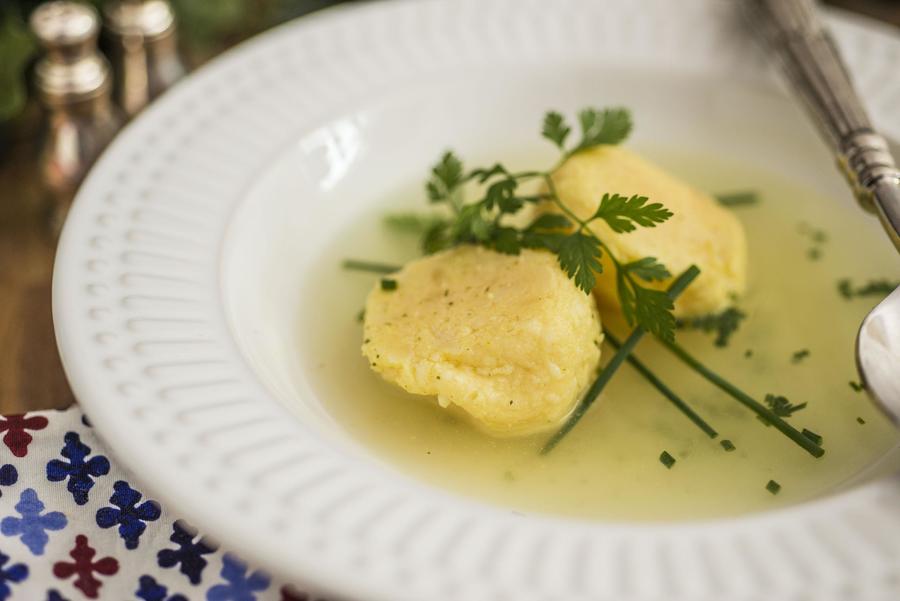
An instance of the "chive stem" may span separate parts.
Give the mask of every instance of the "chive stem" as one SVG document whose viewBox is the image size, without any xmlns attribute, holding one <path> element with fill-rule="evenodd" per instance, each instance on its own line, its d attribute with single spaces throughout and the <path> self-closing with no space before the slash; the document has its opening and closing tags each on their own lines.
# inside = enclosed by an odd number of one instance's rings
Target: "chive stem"
<svg viewBox="0 0 900 601">
<path fill-rule="evenodd" d="M 711 439 L 715 439 L 718 435 L 717 431 L 713 428 L 683 400 L 679 397 L 666 385 L 642 362 L 633 353 L 627 356 L 628 363 L 637 370 L 641 375 Z M 617 350 L 621 348 L 621 342 L 607 330 L 604 330 L 606 340 Z"/>
<path fill-rule="evenodd" d="M 820 457 L 825 453 L 822 448 L 769 409 L 701 363 L 676 342 L 658 338 L 659 341 L 683 362 L 700 375 L 716 386 L 753 411 L 764 420 L 775 427 L 793 441 L 816 458 Z"/>
<path fill-rule="evenodd" d="M 558 431 L 554 433 L 541 449 L 540 454 L 545 455 L 554 449 L 558 444 L 579 422 L 645 333 L 644 327 L 636 326 L 616 353 L 601 371 L 575 409 Z M 667 295 L 674 301 L 700 273 L 700 269 L 693 265 L 680 275 L 670 286 L 667 291 Z"/>
<path fill-rule="evenodd" d="M 393 265 L 375 262 L 371 262 L 359 260 L 347 259 L 342 262 L 342 266 L 344 269 L 384 274 L 389 274 L 400 270 L 401 267 Z"/>
</svg>

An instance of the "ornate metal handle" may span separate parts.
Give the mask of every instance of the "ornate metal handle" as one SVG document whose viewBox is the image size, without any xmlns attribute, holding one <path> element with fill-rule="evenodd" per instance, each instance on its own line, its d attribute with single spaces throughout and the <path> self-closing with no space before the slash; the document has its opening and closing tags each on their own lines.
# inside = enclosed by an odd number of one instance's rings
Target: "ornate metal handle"
<svg viewBox="0 0 900 601">
<path fill-rule="evenodd" d="M 744 0 L 746 8 L 754 23 L 760 27 L 779 58 L 786 76 L 795 90 L 803 99 L 809 111 L 836 154 L 838 163 L 863 207 L 870 211 L 876 212 L 894 244 L 900 251 L 900 175 L 884 138 L 874 130 L 835 44 L 819 19 L 813 0 Z"/>
</svg>

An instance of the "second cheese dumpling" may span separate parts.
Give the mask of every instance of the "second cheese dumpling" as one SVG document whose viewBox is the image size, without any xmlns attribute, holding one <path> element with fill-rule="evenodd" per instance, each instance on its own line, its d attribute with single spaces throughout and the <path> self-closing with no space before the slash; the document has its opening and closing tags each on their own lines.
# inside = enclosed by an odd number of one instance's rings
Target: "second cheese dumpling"
<svg viewBox="0 0 900 601">
<path fill-rule="evenodd" d="M 615 234 L 606 223 L 598 220 L 591 224 L 591 229 L 610 247 L 621 262 L 625 263 L 645 257 L 656 257 L 675 277 L 694 263 L 701 269 L 701 274 L 675 303 L 675 314 L 680 317 L 694 316 L 722 311 L 733 303 L 733 297 L 744 292 L 746 285 L 747 247 L 743 227 L 730 211 L 720 206 L 714 198 L 694 188 L 629 150 L 616 146 L 602 146 L 572 156 L 552 176 L 560 198 L 580 217 L 587 218 L 595 211 L 604 193 L 648 196 L 650 202 L 661 203 L 674 214 L 665 222 L 653 228 L 638 227 L 634 232 Z M 613 266 L 604 258 L 605 276 L 598 278 L 597 294 L 602 306 L 618 309 L 615 280 Z M 654 285 L 665 288 L 670 281 Z"/>
<path fill-rule="evenodd" d="M 375 371 L 412 394 L 435 395 L 441 407 L 458 406 L 483 430 L 498 436 L 522 435 L 555 427 L 569 414 L 594 376 L 599 363 L 602 336 L 599 315 L 593 298 L 577 289 L 560 268 L 554 255 L 541 251 L 526 250 L 514 257 L 478 247 L 466 245 L 410 262 L 392 278 L 397 287 L 377 285 L 368 297 L 365 312 L 363 352 Z"/>
</svg>

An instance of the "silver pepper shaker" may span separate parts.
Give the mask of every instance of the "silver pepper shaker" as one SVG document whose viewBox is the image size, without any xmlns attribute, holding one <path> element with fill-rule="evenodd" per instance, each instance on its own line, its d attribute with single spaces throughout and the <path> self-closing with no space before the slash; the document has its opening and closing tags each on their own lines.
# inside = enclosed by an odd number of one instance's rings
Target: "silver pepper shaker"
<svg viewBox="0 0 900 601">
<path fill-rule="evenodd" d="M 44 189 L 48 212 L 48 224 L 53 235 L 58 233 L 78 186 L 89 168 L 122 125 L 121 113 L 112 104 L 110 70 L 107 62 L 97 49 L 99 22 L 97 14 L 89 5 L 65 0 L 58 0 L 40 5 L 31 15 L 30 25 L 45 51 L 44 57 L 37 63 L 35 73 L 36 89 L 45 109 L 45 130 L 39 158 L 39 175 Z"/>
<path fill-rule="evenodd" d="M 109 34 L 109 46 L 108 50 L 113 67 L 115 85 L 114 100 L 130 118 L 138 113 L 153 99 L 173 84 L 184 75 L 185 69 L 178 52 L 175 17 L 170 4 L 165 0 L 115 0 L 106 4 L 104 8 L 105 25 Z"/>
</svg>

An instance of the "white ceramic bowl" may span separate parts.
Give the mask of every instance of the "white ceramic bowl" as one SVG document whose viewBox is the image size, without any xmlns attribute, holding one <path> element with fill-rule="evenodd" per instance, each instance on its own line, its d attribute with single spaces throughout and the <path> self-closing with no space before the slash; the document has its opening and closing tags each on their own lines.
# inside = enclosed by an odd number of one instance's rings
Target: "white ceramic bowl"
<svg viewBox="0 0 900 601">
<path fill-rule="evenodd" d="M 726 0 L 486 0 L 432 1 L 405 0 L 328 11 L 279 28 L 224 55 L 164 96 L 117 139 L 84 184 L 61 239 L 54 281 L 54 315 L 64 364 L 80 402 L 117 456 L 169 506 L 252 561 L 318 590 L 354 598 L 390 601 L 507 600 L 870 600 L 900 598 L 900 493 L 897 480 L 883 479 L 815 502 L 745 518 L 681 524 L 610 524 L 514 514 L 425 486 L 372 458 L 325 411 L 307 370 L 314 352 L 299 334 L 310 318 L 308 280 L 322 251 L 339 229 L 383 200 L 384 194 L 419 178 L 437 151 L 449 145 L 476 158 L 537 142 L 532 125 L 547 108 L 622 103 L 640 115 L 637 139 L 708 151 L 798 179 L 840 202 L 847 202 L 844 187 L 811 127 L 771 76 Z M 831 22 L 880 128 L 900 139 L 900 42 L 885 29 L 836 16 Z"/>
</svg>

